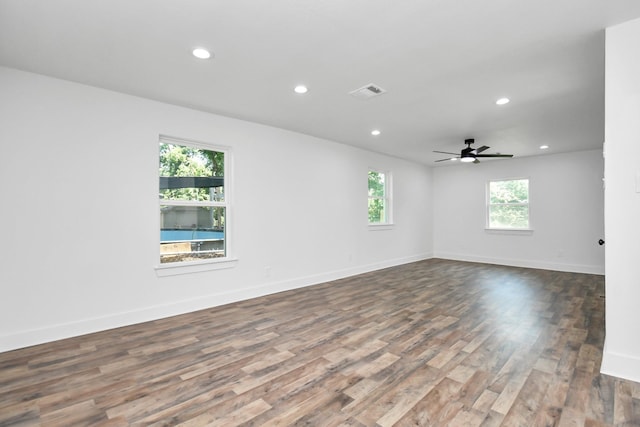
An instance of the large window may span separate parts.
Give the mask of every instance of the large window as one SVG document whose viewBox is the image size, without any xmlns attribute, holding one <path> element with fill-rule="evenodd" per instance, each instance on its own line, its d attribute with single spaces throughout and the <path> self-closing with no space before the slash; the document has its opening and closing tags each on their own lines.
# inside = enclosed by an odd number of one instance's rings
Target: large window
<svg viewBox="0 0 640 427">
<path fill-rule="evenodd" d="M 530 228 L 529 209 L 529 179 L 511 179 L 509 180 L 503 180 L 489 181 L 487 193 L 487 224 L 488 228 L 499 229 L 521 229 L 525 230 Z"/>
<path fill-rule="evenodd" d="M 372 170 L 368 170 L 368 221 L 370 225 L 383 224 L 391 224 L 391 199 L 390 195 L 391 191 L 390 178 L 390 174 Z"/>
<path fill-rule="evenodd" d="M 228 208 L 228 196 L 225 184 L 225 167 L 226 155 L 225 151 L 218 151 L 191 144 L 184 144 L 183 141 L 161 138 L 159 148 L 159 190 L 160 212 L 160 263 L 171 263 L 203 260 L 226 257 L 227 253 L 226 223 Z"/>
</svg>

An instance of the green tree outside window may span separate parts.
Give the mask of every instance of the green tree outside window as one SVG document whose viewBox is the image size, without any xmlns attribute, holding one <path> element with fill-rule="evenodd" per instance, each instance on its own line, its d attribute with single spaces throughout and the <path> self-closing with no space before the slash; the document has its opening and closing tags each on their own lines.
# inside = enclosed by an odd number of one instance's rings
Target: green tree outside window
<svg viewBox="0 0 640 427">
<path fill-rule="evenodd" d="M 489 228 L 522 229 L 527 229 L 530 227 L 529 214 L 529 179 L 516 179 L 512 180 L 489 181 L 489 197 L 488 218 Z"/>
<path fill-rule="evenodd" d="M 385 174 L 380 172 L 370 170 L 368 173 L 368 220 L 370 224 L 378 224 L 388 222 L 387 213 L 387 192 Z"/>
</svg>

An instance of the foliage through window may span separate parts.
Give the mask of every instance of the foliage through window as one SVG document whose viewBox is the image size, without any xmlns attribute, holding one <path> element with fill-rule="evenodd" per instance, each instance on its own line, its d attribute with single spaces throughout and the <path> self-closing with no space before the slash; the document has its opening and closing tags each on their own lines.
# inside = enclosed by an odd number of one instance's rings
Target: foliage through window
<svg viewBox="0 0 640 427">
<path fill-rule="evenodd" d="M 489 181 L 488 186 L 488 228 L 507 229 L 530 229 L 529 212 L 529 179 L 512 179 L 510 180 Z"/>
<path fill-rule="evenodd" d="M 228 208 L 227 203 L 228 196 L 225 192 L 225 152 L 212 150 L 180 143 L 161 137 L 159 149 L 159 190 L 160 212 L 160 263 L 168 263 L 203 260 L 226 256 L 226 220 Z"/>
<path fill-rule="evenodd" d="M 389 174 L 384 173 L 372 170 L 369 170 L 368 175 L 368 220 L 369 224 L 386 224 L 390 223 L 390 195 Z"/>
</svg>

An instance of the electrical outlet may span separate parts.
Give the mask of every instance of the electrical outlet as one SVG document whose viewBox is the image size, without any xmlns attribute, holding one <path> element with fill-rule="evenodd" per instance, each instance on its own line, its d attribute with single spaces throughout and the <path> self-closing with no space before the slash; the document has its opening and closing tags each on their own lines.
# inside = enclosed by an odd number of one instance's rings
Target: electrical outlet
<svg viewBox="0 0 640 427">
<path fill-rule="evenodd" d="M 264 274 L 265 278 L 269 278 L 271 275 L 271 268 L 270 266 L 266 266 L 264 270 Z"/>
</svg>

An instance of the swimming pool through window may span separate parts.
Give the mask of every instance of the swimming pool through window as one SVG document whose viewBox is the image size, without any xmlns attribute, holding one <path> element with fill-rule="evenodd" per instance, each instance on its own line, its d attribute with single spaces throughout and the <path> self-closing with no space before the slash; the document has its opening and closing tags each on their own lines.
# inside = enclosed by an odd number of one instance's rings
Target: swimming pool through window
<svg viewBox="0 0 640 427">
<path fill-rule="evenodd" d="M 227 257 L 227 235 L 226 231 L 228 208 L 228 190 L 225 184 L 225 174 L 227 154 L 224 150 L 219 150 L 195 143 L 161 137 L 159 145 L 159 196 L 160 218 L 160 262 L 164 264 L 169 263 L 203 261 L 219 258 Z"/>
</svg>

